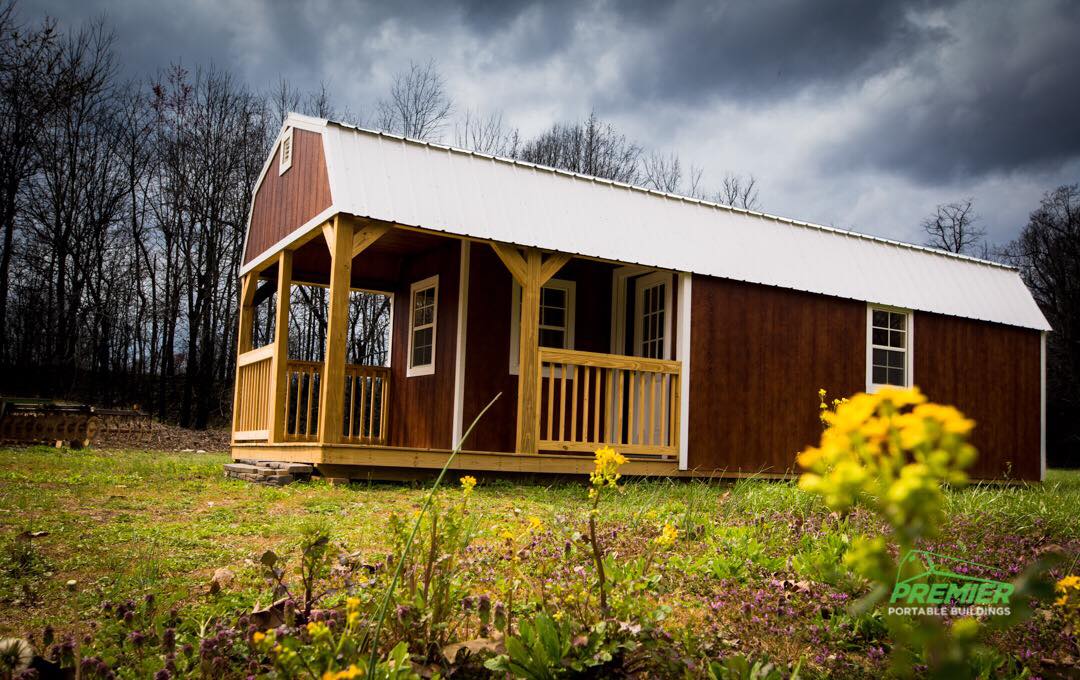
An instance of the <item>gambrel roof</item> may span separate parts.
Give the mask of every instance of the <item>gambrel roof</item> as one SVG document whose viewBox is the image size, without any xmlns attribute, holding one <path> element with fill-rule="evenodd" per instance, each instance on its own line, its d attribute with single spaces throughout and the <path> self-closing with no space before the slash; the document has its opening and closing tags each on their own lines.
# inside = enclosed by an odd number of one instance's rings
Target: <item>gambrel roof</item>
<svg viewBox="0 0 1080 680">
<path fill-rule="evenodd" d="M 334 211 L 410 226 L 629 263 L 724 278 L 1040 330 L 1051 328 L 1014 267 L 905 243 L 655 191 L 527 163 L 495 157 L 291 114 L 284 124 L 322 133 Z"/>
</svg>

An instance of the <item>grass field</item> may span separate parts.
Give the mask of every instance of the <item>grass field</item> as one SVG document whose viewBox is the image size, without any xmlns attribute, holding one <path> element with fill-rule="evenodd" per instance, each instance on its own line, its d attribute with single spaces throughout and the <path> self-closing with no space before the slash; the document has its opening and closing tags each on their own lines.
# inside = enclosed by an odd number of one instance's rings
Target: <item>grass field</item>
<svg viewBox="0 0 1080 680">
<path fill-rule="evenodd" d="M 333 541 L 376 561 L 391 548 L 387 525 L 390 514 L 412 515 L 423 500 L 423 485 L 366 484 L 332 487 L 318 481 L 281 488 L 261 487 L 222 478 L 225 455 L 0 448 L 0 636 L 39 635 L 45 626 L 81 634 L 100 614 L 101 603 L 153 594 L 182 600 L 192 617 L 208 617 L 243 610 L 272 599 L 256 560 L 268 548 L 284 556 L 293 553 L 305 527 L 315 520 L 330 528 Z M 609 550 L 627 558 L 641 554 L 665 522 L 679 527 L 680 536 L 657 570 L 662 575 L 649 597 L 669 609 L 665 623 L 681 646 L 694 654 L 717 656 L 730 651 L 787 665 L 802 663 L 803 674 L 879 675 L 882 642 L 843 610 L 866 587 L 838 565 L 851 536 L 878 531 L 872 518 L 858 512 L 841 519 L 789 483 L 748 480 L 733 485 L 658 481 L 627 481 L 616 501 L 602 504 L 602 521 Z M 1052 471 L 1044 484 L 1012 487 L 978 486 L 949 494 L 949 528 L 929 549 L 992 566 L 1004 577 L 1014 577 L 1049 545 L 1067 554 L 1073 574 L 1080 549 L 1080 472 Z M 497 554 L 501 533 L 530 517 L 540 529 L 535 542 L 560 548 L 582 529 L 587 506 L 585 485 L 481 481 L 470 500 L 469 512 L 481 529 L 476 550 Z M 1048 611 L 1020 628 L 988 638 L 988 644 L 1032 671 L 1054 675 L 1076 659 L 1076 640 Z M 513 562 L 478 558 L 461 567 L 478 571 L 469 586 L 475 592 L 496 588 L 514 567 Z M 225 566 L 236 576 L 221 594 L 207 592 L 212 574 Z M 518 574 L 543 571 L 543 549 L 525 558 L 536 562 Z M 28 558 L 16 535 L 38 531 Z"/>
</svg>

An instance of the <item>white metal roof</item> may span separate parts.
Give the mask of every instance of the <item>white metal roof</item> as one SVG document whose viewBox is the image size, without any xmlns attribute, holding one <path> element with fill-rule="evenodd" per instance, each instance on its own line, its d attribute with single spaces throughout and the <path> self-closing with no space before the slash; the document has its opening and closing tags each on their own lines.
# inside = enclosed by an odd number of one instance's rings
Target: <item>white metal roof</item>
<svg viewBox="0 0 1080 680">
<path fill-rule="evenodd" d="M 643 189 L 620 183 L 297 116 L 288 121 L 303 127 L 322 126 L 334 211 L 468 236 L 858 300 L 1042 330 L 1051 329 L 1015 268 L 918 246 Z"/>
</svg>

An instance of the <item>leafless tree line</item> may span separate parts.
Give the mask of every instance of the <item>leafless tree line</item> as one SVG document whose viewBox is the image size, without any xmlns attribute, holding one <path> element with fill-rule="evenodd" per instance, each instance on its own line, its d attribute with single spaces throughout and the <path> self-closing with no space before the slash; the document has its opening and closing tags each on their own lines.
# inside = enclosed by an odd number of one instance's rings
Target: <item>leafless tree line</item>
<svg viewBox="0 0 1080 680">
<path fill-rule="evenodd" d="M 438 140 L 451 129 L 459 146 L 664 190 L 698 194 L 701 172 L 693 167 L 684 179 L 678 157 L 653 155 L 593 114 L 582 122 L 557 124 L 535 138 L 524 139 L 498 115 L 468 111 L 458 115 L 435 63 L 413 64 L 396 76 L 385 98 L 364 115 L 336 107 L 327 84 L 303 93 L 283 79 L 260 93 L 221 69 L 171 67 L 143 82 L 126 82 L 119 79 L 112 32 L 102 20 L 65 33 L 53 22 L 23 23 L 11 2 L 0 11 L 0 394 L 38 395 L 120 405 L 139 404 L 164 419 L 199 428 L 227 419 L 234 376 L 239 267 L 250 198 L 274 138 L 289 110 L 365 125 L 421 139 Z M 391 304 L 387 296 L 355 292 L 350 303 L 350 363 L 386 363 Z M 296 285 L 291 293 L 290 356 L 316 361 L 322 358 L 326 319 L 326 289 Z M 260 306 L 255 329 L 256 343 L 273 336 L 273 299 Z M 727 203 L 756 204 L 756 184 L 739 180 Z"/>
</svg>

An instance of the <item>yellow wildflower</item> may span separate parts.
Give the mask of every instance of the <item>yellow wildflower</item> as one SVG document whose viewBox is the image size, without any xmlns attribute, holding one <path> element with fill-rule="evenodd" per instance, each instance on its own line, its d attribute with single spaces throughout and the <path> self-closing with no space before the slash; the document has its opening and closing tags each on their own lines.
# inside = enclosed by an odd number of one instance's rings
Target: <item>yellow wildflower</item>
<svg viewBox="0 0 1080 680">
<path fill-rule="evenodd" d="M 1056 583 L 1055 591 L 1058 595 L 1054 603 L 1061 611 L 1065 620 L 1075 628 L 1080 627 L 1080 576 L 1070 575 L 1063 578 Z"/>
<path fill-rule="evenodd" d="M 662 528 L 661 534 L 654 539 L 654 543 L 661 548 L 667 548 L 673 545 L 677 539 L 678 535 L 678 531 L 676 527 L 669 523 Z"/>
<path fill-rule="evenodd" d="M 352 597 L 348 597 L 346 601 L 346 605 L 347 611 L 351 612 L 356 611 L 359 609 L 361 602 L 360 598 L 354 596 Z"/>
<path fill-rule="evenodd" d="M 608 445 L 597 450 L 595 454 L 595 469 L 590 475 L 590 482 L 597 488 L 606 486 L 615 487 L 621 476 L 619 469 L 628 460 Z"/>
<path fill-rule="evenodd" d="M 463 494 L 467 497 L 471 494 L 477 483 L 475 476 L 467 475 L 460 478 L 460 482 Z"/>
<path fill-rule="evenodd" d="M 333 671 L 327 671 L 322 675 L 322 680 L 354 680 L 365 676 L 365 670 L 352 663 L 347 669 L 335 672 Z"/>
<path fill-rule="evenodd" d="M 528 519 L 529 530 L 535 532 L 541 531 L 543 527 L 542 521 L 536 516 L 529 516 Z"/>
<path fill-rule="evenodd" d="M 266 637 L 265 633 L 257 631 L 252 635 L 252 640 L 255 644 L 259 644 L 263 642 Z"/>
</svg>

